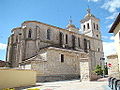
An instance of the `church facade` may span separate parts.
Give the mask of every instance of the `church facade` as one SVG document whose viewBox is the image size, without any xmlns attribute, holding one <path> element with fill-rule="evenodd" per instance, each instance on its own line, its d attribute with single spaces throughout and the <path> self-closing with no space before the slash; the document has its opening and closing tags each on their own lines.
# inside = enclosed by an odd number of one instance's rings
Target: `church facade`
<svg viewBox="0 0 120 90">
<path fill-rule="evenodd" d="M 46 77 L 49 77 L 49 79 L 54 76 L 59 80 L 59 76 L 61 80 L 61 78 L 67 79 L 72 78 L 76 78 L 80 76 L 80 63 L 81 59 L 87 58 L 90 65 L 90 70 L 93 71 L 96 65 L 102 65 L 103 61 L 101 59 L 104 57 L 103 48 L 101 37 L 101 35 L 99 21 L 93 14 L 92 15 L 89 8 L 84 18 L 80 21 L 81 23 L 81 28 L 82 29 L 77 29 L 73 23 L 72 25 L 72 20 L 69 21 L 69 23 L 65 29 L 51 25 L 36 21 L 26 21 L 21 24 L 21 26 L 16 28 L 12 29 L 12 33 L 9 38 L 8 41 L 7 52 L 7 56 L 6 60 L 10 63 L 10 67 L 17 67 L 25 69 L 30 69 L 35 70 L 37 71 L 37 75 L 40 80 L 45 79 L 43 80 L 44 82 Z M 80 30 L 83 32 L 79 33 Z"/>
</svg>

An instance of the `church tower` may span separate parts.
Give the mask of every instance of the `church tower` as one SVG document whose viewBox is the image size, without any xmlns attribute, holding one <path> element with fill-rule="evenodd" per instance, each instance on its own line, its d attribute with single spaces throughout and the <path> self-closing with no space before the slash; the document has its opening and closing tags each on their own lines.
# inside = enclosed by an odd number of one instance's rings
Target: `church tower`
<svg viewBox="0 0 120 90">
<path fill-rule="evenodd" d="M 84 19 L 83 19 L 79 22 L 81 22 L 81 27 L 83 34 L 97 39 L 101 39 L 100 27 L 99 22 L 100 20 L 97 18 L 92 14 L 91 15 L 91 11 L 89 7 L 87 10 L 87 14 L 85 15 Z"/>
</svg>

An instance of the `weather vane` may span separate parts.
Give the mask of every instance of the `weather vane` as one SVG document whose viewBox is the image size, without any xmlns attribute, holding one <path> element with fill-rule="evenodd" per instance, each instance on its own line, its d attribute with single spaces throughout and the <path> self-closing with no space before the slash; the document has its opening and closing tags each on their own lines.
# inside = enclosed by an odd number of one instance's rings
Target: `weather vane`
<svg viewBox="0 0 120 90">
<path fill-rule="evenodd" d="M 87 13 L 90 14 L 91 12 L 90 13 L 91 8 L 90 10 L 89 5 L 88 6 Z"/>
<path fill-rule="evenodd" d="M 72 24 L 72 17 L 70 15 L 69 24 Z"/>
</svg>

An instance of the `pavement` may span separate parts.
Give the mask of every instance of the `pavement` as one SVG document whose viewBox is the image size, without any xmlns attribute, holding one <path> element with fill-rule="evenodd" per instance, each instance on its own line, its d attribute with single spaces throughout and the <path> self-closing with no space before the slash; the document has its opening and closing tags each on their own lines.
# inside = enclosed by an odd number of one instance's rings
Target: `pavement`
<svg viewBox="0 0 120 90">
<path fill-rule="evenodd" d="M 107 78 L 102 78 L 96 81 L 88 81 L 80 82 L 80 80 L 76 80 L 62 81 L 48 82 L 40 83 L 36 83 L 36 86 L 28 88 L 22 89 L 19 90 L 112 90 L 108 87 L 108 83 Z"/>
</svg>

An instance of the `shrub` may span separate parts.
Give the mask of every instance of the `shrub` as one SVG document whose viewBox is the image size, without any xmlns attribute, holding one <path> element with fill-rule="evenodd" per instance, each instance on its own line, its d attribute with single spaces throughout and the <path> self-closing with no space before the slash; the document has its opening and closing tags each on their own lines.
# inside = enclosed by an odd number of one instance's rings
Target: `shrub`
<svg viewBox="0 0 120 90">
<path fill-rule="evenodd" d="M 99 65 L 98 64 L 95 68 L 94 72 L 98 75 L 103 75 L 103 71 L 101 66 Z"/>
</svg>

